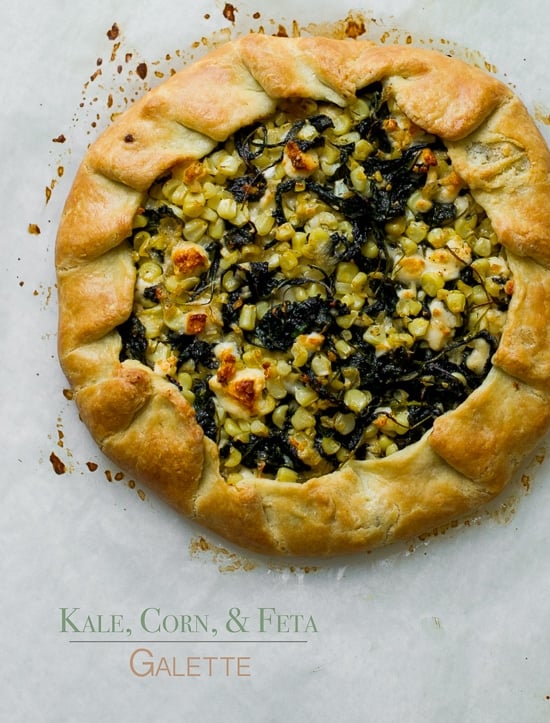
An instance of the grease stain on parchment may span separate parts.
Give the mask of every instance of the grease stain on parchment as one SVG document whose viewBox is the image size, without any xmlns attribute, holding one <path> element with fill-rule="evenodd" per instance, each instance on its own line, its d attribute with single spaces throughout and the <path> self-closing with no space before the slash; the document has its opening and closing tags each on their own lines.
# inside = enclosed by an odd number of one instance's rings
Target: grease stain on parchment
<svg viewBox="0 0 550 723">
<path fill-rule="evenodd" d="M 293 574 L 308 574 L 324 570 L 320 565 L 299 565 L 281 562 L 266 562 L 259 560 L 254 560 L 244 554 L 231 551 L 221 545 L 212 542 L 202 535 L 191 538 L 188 549 L 191 558 L 207 558 L 218 567 L 219 572 L 225 573 L 242 571 L 247 572 L 261 568 L 271 572 L 287 572 Z"/>
</svg>

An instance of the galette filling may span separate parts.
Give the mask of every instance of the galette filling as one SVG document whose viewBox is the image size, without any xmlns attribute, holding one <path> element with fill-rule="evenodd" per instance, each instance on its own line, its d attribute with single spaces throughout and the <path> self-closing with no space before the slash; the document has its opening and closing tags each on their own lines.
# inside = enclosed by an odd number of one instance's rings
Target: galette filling
<svg viewBox="0 0 550 723">
<path fill-rule="evenodd" d="M 336 470 L 348 460 L 385 457 L 420 439 L 439 415 L 458 406 L 485 379 L 500 338 L 513 285 L 510 269 L 488 218 L 454 170 L 443 142 L 410 122 L 380 83 L 367 87 L 345 108 L 310 100 L 284 101 L 272 117 L 240 130 L 203 159 L 181 163 L 153 184 L 135 220 L 131 242 L 137 275 L 133 314 L 119 329 L 123 344 L 121 359 L 137 359 L 174 383 L 196 411 L 197 421 L 219 449 L 221 471 L 230 483 L 249 473 L 291 482 Z"/>
</svg>

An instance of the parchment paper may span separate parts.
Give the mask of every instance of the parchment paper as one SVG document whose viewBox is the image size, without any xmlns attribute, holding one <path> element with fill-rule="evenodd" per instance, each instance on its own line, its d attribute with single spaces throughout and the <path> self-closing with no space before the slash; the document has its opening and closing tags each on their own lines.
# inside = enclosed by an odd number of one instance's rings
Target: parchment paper
<svg viewBox="0 0 550 723">
<path fill-rule="evenodd" d="M 67 386 L 56 360 L 56 303 L 53 255 L 58 217 L 82 154 L 113 116 L 145 90 L 219 40 L 252 30 L 294 32 L 347 17 L 370 39 L 426 45 L 477 62 L 510 84 L 523 99 L 548 140 L 550 133 L 547 30 L 550 12 L 545 1 L 370 1 L 354 11 L 336 0 L 254 1 L 137 2 L 19 1 L 4 9 L 2 28 L 1 195 L 2 201 L 2 347 L 3 471 L 1 477 L 1 636 L 0 719 L 7 721 L 87 722 L 280 721 L 537 722 L 550 720 L 549 526 L 550 470 L 544 444 L 501 498 L 484 510 L 435 534 L 368 555 L 332 560 L 281 560 L 249 555 L 178 516 L 100 454 L 64 393 Z"/>
</svg>

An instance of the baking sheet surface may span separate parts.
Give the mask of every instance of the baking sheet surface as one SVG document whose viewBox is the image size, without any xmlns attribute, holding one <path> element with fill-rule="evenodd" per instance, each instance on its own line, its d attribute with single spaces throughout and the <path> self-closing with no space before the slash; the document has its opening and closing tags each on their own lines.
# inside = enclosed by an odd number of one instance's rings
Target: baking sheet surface
<svg viewBox="0 0 550 723">
<path fill-rule="evenodd" d="M 432 47 L 477 63 L 510 84 L 524 101 L 546 138 L 550 140 L 550 94 L 546 29 L 550 12 L 543 0 L 447 3 L 442 0 L 369 2 L 351 11 L 335 0 L 277 1 L 116 2 L 37 2 L 22 0 L 9 9 L 2 27 L 2 103 L 1 124 L 3 231 L 2 336 L 4 372 L 1 378 L 4 449 L 0 527 L 2 546 L 1 627 L 4 671 L 0 679 L 0 718 L 11 721 L 167 721 L 243 721 L 329 720 L 393 722 L 542 721 L 550 720 L 550 570 L 549 555 L 550 465 L 544 443 L 511 486 L 492 506 L 435 534 L 360 557 L 284 561 L 247 554 L 175 514 L 101 455 L 78 419 L 56 359 L 56 302 L 53 257 L 56 228 L 64 200 L 83 153 L 113 116 L 146 90 L 217 42 L 250 30 L 315 32 L 335 23 L 381 42 L 407 42 Z"/>
</svg>

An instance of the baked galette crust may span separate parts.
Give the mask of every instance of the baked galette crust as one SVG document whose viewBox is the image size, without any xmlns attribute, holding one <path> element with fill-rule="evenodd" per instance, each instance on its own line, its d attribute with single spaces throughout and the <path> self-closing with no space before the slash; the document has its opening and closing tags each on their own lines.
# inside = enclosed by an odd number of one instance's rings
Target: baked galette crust
<svg viewBox="0 0 550 723">
<path fill-rule="evenodd" d="M 496 496 L 510 480 L 527 454 L 539 443 L 550 425 L 550 230 L 550 153 L 520 100 L 500 81 L 462 62 L 425 49 L 321 38 L 283 38 L 249 35 L 226 44 L 181 70 L 122 114 L 89 149 L 78 172 L 63 213 L 56 248 L 59 301 L 59 357 L 85 424 L 105 454 L 183 513 L 239 545 L 268 554 L 333 555 L 366 550 L 423 533 L 467 513 Z M 360 90 L 377 80 L 388 86 L 402 111 L 417 125 L 443 139 L 454 166 L 490 218 L 513 271 L 514 291 L 504 331 L 488 378 L 460 407 L 439 417 L 422 439 L 387 458 L 349 462 L 337 471 L 298 484 L 250 476 L 231 486 L 219 473 L 218 449 L 196 422 L 194 411 L 176 387 L 137 361 L 120 361 L 121 341 L 117 328 L 132 312 L 136 272 L 128 242 L 134 218 L 151 183 L 177 163 L 203 157 L 235 131 L 274 112 L 278 99 L 292 97 L 325 100 L 343 106 Z"/>
</svg>

